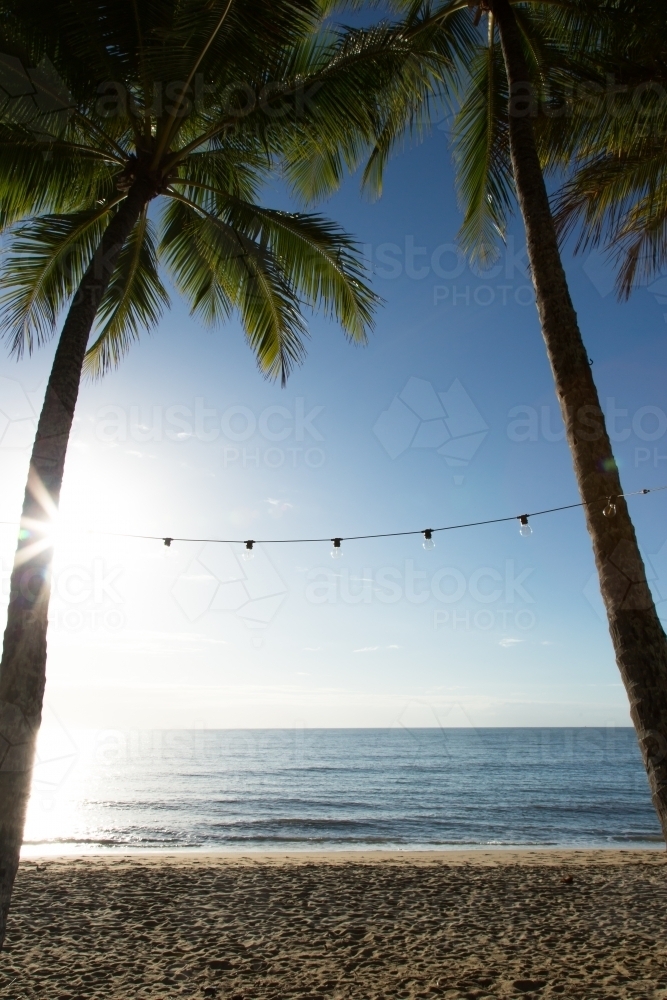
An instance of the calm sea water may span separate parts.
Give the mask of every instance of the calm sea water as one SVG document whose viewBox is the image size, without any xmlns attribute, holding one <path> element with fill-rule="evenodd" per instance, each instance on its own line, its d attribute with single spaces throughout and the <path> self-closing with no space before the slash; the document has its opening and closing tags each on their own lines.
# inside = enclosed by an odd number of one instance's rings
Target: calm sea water
<svg viewBox="0 0 667 1000">
<path fill-rule="evenodd" d="M 491 845 L 643 845 L 660 843 L 660 834 L 634 733 L 631 729 L 569 729 L 399 730 L 288 730 L 117 732 L 73 734 L 56 746 L 43 743 L 36 772 L 26 834 L 26 854 L 111 849 L 253 849 L 440 848 Z"/>
</svg>

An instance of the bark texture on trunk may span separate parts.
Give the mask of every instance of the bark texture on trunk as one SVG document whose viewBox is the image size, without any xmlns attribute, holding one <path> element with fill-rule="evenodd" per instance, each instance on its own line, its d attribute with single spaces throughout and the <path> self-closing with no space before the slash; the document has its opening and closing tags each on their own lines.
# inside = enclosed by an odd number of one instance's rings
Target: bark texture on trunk
<svg viewBox="0 0 667 1000">
<path fill-rule="evenodd" d="M 52 553 L 40 528 L 58 505 L 67 448 L 77 399 L 86 348 L 95 316 L 121 249 L 153 192 L 146 184 L 136 182 L 107 228 L 99 247 L 84 276 L 67 315 L 58 344 L 33 445 L 22 513 L 22 525 L 11 578 L 9 606 L 0 665 L 0 949 L 3 944 L 12 889 L 19 860 L 46 677 L 46 641 Z"/>
<path fill-rule="evenodd" d="M 600 404 L 559 253 L 557 238 L 536 146 L 531 118 L 536 113 L 519 31 L 509 0 L 488 0 L 498 26 L 510 90 L 509 117 L 510 152 L 518 199 L 525 226 L 528 252 L 538 311 L 562 413 L 593 548 L 616 659 L 629 699 L 631 713 L 648 776 L 654 805 L 667 841 L 667 640 L 654 604 L 625 499 L 616 498 L 617 516 L 607 518 L 602 513 L 608 497 L 618 497 L 623 492 Z"/>
</svg>

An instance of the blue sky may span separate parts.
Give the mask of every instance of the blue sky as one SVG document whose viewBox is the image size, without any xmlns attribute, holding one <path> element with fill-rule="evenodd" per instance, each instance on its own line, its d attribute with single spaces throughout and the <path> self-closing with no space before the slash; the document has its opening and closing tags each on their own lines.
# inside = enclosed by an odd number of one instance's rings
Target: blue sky
<svg viewBox="0 0 667 1000">
<path fill-rule="evenodd" d="M 579 509 L 535 519 L 531 538 L 521 538 L 516 521 L 436 535 L 436 549 L 426 553 L 416 537 L 344 543 L 342 559 L 332 561 L 329 544 L 265 545 L 246 563 L 238 546 L 175 543 L 167 556 L 161 543 L 97 535 L 95 530 L 204 538 L 281 538 L 393 532 L 499 517 L 578 501 L 526 270 L 522 226 L 515 220 L 496 273 L 477 275 L 451 250 L 459 224 L 446 133 L 437 128 L 427 141 L 392 160 L 380 202 L 364 202 L 354 179 L 323 210 L 347 227 L 365 245 L 376 291 L 386 300 L 367 348 L 350 347 L 335 325 L 313 316 L 308 360 L 283 389 L 261 379 L 236 321 L 211 334 L 191 319 L 177 297 L 159 329 L 136 346 L 116 373 L 82 389 L 66 472 L 49 643 L 47 711 L 67 725 L 99 727 L 489 725 L 627 725 L 630 717 L 601 610 L 588 538 Z M 667 483 L 666 323 L 659 285 L 638 290 L 628 304 L 617 304 L 605 262 L 595 256 L 565 259 L 571 288 L 603 403 L 614 412 L 615 447 L 627 491 Z M 2 355 L 0 370 L 0 521 L 19 516 L 32 422 L 53 349 L 18 363 Z M 658 600 L 667 599 L 667 493 L 634 499 L 630 505 Z M 13 546 L 13 527 L 0 527 L 4 601 Z M 264 200 L 277 208 L 290 204 L 278 182 Z"/>
</svg>

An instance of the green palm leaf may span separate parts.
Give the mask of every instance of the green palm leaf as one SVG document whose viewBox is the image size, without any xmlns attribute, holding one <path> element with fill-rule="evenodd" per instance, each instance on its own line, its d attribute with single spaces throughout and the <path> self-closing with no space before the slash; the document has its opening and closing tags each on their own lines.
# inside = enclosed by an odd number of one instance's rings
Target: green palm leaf
<svg viewBox="0 0 667 1000">
<path fill-rule="evenodd" d="M 150 171 L 160 197 L 170 199 L 161 217 L 157 246 L 146 211 L 133 230 L 117 260 L 97 318 L 97 335 L 84 363 L 88 374 L 100 375 L 119 361 L 142 330 L 154 327 L 167 301 L 159 270 L 164 266 L 196 315 L 215 325 L 237 311 L 263 373 L 284 379 L 305 354 L 305 306 L 337 319 L 349 339 L 364 342 L 377 300 L 366 284 L 357 246 L 340 228 L 319 216 L 281 212 L 257 205 L 258 194 L 279 161 L 298 187 L 297 150 L 311 150 L 319 142 L 324 162 L 338 156 L 336 144 L 341 139 L 345 149 L 334 179 L 318 184 L 310 155 L 311 172 L 302 187 L 320 191 L 339 182 L 344 170 L 359 162 L 373 136 L 380 96 L 397 58 L 406 61 L 406 44 L 395 27 L 362 32 L 332 27 L 319 31 L 325 11 L 319 0 L 246 0 L 214 0 L 204 7 L 196 0 L 134 0 L 130 10 L 98 0 L 80 0 L 75 11 L 66 0 L 38 1 L 25 14 L 16 0 L 1 0 L 7 23 L 0 33 L 29 69 L 49 57 L 72 102 L 58 130 L 36 132 L 0 112 L 0 221 L 10 232 L 10 255 L 4 276 L 5 310 L 16 351 L 46 337 L 69 300 L 105 226 L 91 222 L 120 200 L 141 171 Z M 70 280 L 62 279 L 60 262 L 76 242 L 78 257 Z M 234 97 L 241 79 L 249 104 L 241 112 Z M 169 85 L 169 80 L 189 80 L 191 91 Z"/>
<path fill-rule="evenodd" d="M 206 253 L 206 247 L 200 239 L 201 218 L 187 201 L 173 199 L 168 202 L 163 210 L 161 236 L 159 252 L 165 266 L 177 289 L 190 305 L 191 312 L 209 326 L 216 326 L 228 319 L 233 310 L 233 303 L 227 288 L 225 271 L 218 272 Z"/>
<path fill-rule="evenodd" d="M 189 299 L 194 313 L 216 322 L 230 307 L 238 310 L 248 341 L 256 356 L 260 370 L 270 377 L 281 377 L 284 384 L 293 366 L 303 360 L 306 329 L 300 314 L 298 298 L 269 247 L 195 205 L 181 202 L 180 210 L 169 207 L 161 247 L 177 287 Z"/>
<path fill-rule="evenodd" d="M 282 212 L 266 209 L 235 199 L 229 199 L 225 213 L 228 222 L 237 230 L 241 230 L 256 241 L 270 248 L 272 254 L 279 262 L 289 284 L 312 309 L 322 308 L 325 313 L 336 319 L 351 339 L 361 343 L 365 342 L 368 329 L 372 326 L 373 309 L 379 300 L 363 283 L 363 266 L 353 242 L 339 227 L 320 216 Z"/>
<path fill-rule="evenodd" d="M 5 327 L 5 338 L 9 340 L 12 352 L 20 356 L 26 348 L 29 352 L 53 334 L 59 313 L 76 289 L 100 241 L 109 209 L 104 206 L 98 209 L 64 215 L 49 215 L 29 221 L 12 234 L 9 240 L 3 269 L 0 273 L 0 297 L 1 321 Z"/>
<path fill-rule="evenodd" d="M 87 352 L 83 370 L 95 377 L 99 377 L 118 364 L 131 346 L 132 342 L 139 339 L 141 332 L 157 325 L 164 309 L 169 303 L 169 297 L 160 280 L 154 233 L 146 210 L 139 219 L 122 251 L 108 287 L 98 310 L 98 324 L 101 328 L 94 342 Z"/>
<path fill-rule="evenodd" d="M 658 0 L 625 0 L 622 5 L 609 3 L 597 19 L 597 36 L 577 39 L 582 56 L 578 76 L 604 96 L 586 100 L 569 93 L 565 126 L 558 120 L 545 122 L 539 133 L 543 161 L 550 166 L 568 171 L 569 175 L 554 198 L 556 219 L 563 238 L 576 233 L 575 251 L 594 246 L 605 248 L 618 267 L 617 289 L 621 297 L 627 297 L 636 284 L 648 281 L 667 264 L 667 230 L 665 226 L 665 206 L 667 199 L 667 103 L 662 96 L 667 88 L 667 36 L 664 4 Z M 554 11 L 549 16 L 555 21 L 564 16 Z M 618 89 L 615 95 L 608 96 L 610 84 Z"/>
<path fill-rule="evenodd" d="M 491 25 L 488 45 L 478 53 L 470 69 L 470 83 L 462 106 L 455 119 L 453 130 L 454 154 L 460 203 L 464 210 L 464 219 L 458 236 L 464 252 L 485 266 L 495 258 L 498 239 L 504 238 L 507 221 L 514 199 L 514 186 L 510 162 L 507 114 L 508 86 L 502 56 Z"/>
</svg>

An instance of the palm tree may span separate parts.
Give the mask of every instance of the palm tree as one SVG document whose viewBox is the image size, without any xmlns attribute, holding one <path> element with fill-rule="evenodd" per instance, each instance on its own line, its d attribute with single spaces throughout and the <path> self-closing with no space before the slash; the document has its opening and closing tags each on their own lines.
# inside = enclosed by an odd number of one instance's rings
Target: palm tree
<svg viewBox="0 0 667 1000">
<path fill-rule="evenodd" d="M 555 218 L 561 237 L 580 227 L 576 250 L 603 245 L 618 266 L 618 296 L 627 299 L 636 285 L 648 282 L 664 269 L 667 262 L 667 26 L 664 3 L 659 0 L 623 0 L 601 44 L 594 52 L 581 52 L 589 78 L 598 91 L 597 103 L 614 98 L 609 114 L 596 113 L 594 92 L 583 109 L 575 101 L 571 106 L 567 129 L 557 129 L 548 121 L 538 136 L 542 158 L 550 167 L 574 170 L 556 197 Z"/>
<path fill-rule="evenodd" d="M 524 221 L 530 267 L 539 317 L 594 554 L 616 659 L 626 691 L 657 814 L 667 841 L 667 639 L 655 609 L 589 363 L 560 256 L 557 234 L 545 185 L 536 138 L 536 114 L 543 99 L 551 116 L 551 132 L 558 135 L 570 127 L 570 118 L 557 120 L 564 79 L 590 79 L 590 65 L 608 48 L 607 30 L 617 30 L 618 0 L 602 5 L 586 0 L 536 0 L 443 0 L 438 4 L 396 2 L 394 6 L 408 10 L 402 26 L 407 39 L 438 25 L 445 31 L 465 17 L 479 30 L 456 77 L 430 77 L 430 97 L 458 106 L 452 133 L 464 219 L 459 238 L 464 248 L 483 262 L 494 256 L 496 239 L 502 235 L 515 196 Z M 429 108 L 404 86 L 405 74 L 384 92 L 373 148 L 364 168 L 363 183 L 373 193 L 380 192 L 383 168 L 391 152 L 410 129 L 418 131 L 428 119 Z M 305 199 L 328 191 L 332 185 L 325 154 L 317 183 L 294 174 L 294 183 Z M 664 243 L 664 182 L 660 233 Z"/>
<path fill-rule="evenodd" d="M 512 173 L 527 238 L 527 249 L 542 331 L 554 379 L 594 554 L 617 663 L 626 689 L 656 811 L 667 841 L 667 638 L 659 620 L 623 492 L 587 354 L 567 284 L 533 130 L 526 103 L 516 101 L 530 78 L 525 34 L 509 0 L 490 0 L 488 6 L 489 34 L 497 27 L 509 90 L 508 138 Z M 560 25 L 577 37 L 577 17 L 568 24 L 564 17 Z M 615 508 L 615 517 L 604 516 Z"/>
<path fill-rule="evenodd" d="M 15 355 L 31 350 L 51 337 L 62 314 L 64 318 L 32 452 L 13 573 L 0 673 L 0 946 L 19 857 L 44 690 L 51 553 L 47 526 L 58 505 L 67 448 L 82 372 L 98 377 L 119 362 L 141 331 L 156 325 L 168 302 L 161 265 L 198 318 L 215 325 L 237 312 L 261 373 L 284 382 L 293 366 L 304 358 L 306 329 L 302 305 L 319 308 L 337 320 L 351 341 L 364 342 L 377 299 L 362 281 L 362 265 L 353 241 L 337 226 L 318 215 L 277 211 L 260 205 L 257 194 L 288 146 L 305 139 L 347 149 L 338 170 L 352 157 L 359 136 L 373 137 L 381 89 L 405 70 L 415 92 L 427 84 L 410 74 L 414 52 L 429 67 L 454 65 L 466 35 L 439 33 L 435 47 L 426 32 L 409 44 L 402 33 L 384 25 L 368 33 L 320 26 L 330 10 L 324 0 L 121 0 L 43 0 L 31 3 L 1 0 L 4 67 L 33 83 L 0 111 L 0 220 L 8 242 L 1 279 L 4 328 Z"/>
<path fill-rule="evenodd" d="M 525 88 L 539 70 L 544 77 L 544 50 L 531 44 L 526 4 L 512 5 L 509 0 L 490 0 L 486 5 L 488 25 L 488 50 L 492 50 L 499 39 L 508 96 L 505 131 L 513 181 L 526 232 L 528 254 L 542 332 L 552 370 L 594 554 L 616 659 L 629 699 L 631 717 L 637 733 L 656 811 L 667 841 L 667 638 L 658 617 L 626 502 L 588 358 L 560 258 L 557 235 L 542 172 L 530 111 L 532 96 Z M 556 22 L 557 37 L 573 40 L 581 52 L 582 23 L 575 9 L 574 16 L 558 11 L 556 19 L 550 11 L 545 21 Z M 464 195 L 471 161 L 463 153 L 462 170 Z M 601 36 L 588 22 L 588 38 L 601 45 Z M 459 139 L 465 145 L 466 121 L 459 119 Z"/>
</svg>

